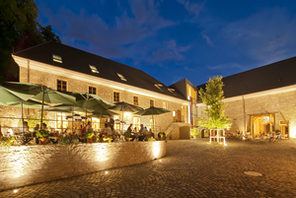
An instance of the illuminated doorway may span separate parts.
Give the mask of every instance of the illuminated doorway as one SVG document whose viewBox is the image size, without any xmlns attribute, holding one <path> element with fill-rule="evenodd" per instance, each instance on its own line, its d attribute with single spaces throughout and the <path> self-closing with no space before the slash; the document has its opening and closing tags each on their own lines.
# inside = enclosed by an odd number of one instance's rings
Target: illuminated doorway
<svg viewBox="0 0 296 198">
<path fill-rule="evenodd" d="M 251 133 L 253 137 L 261 137 L 265 136 L 273 131 L 274 131 L 275 115 L 273 114 L 262 114 L 260 115 L 252 115 L 251 118 Z"/>
</svg>

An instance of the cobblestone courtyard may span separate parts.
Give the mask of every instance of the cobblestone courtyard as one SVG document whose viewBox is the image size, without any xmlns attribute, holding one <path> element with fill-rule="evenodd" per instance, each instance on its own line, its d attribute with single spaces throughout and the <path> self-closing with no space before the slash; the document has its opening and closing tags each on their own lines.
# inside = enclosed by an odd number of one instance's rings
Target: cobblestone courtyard
<svg viewBox="0 0 296 198">
<path fill-rule="evenodd" d="M 23 187 L 16 190 L 11 190 L 0 192 L 0 197 L 159 197 L 272 197 L 296 197 L 296 142 L 290 141 L 284 141 L 277 143 L 254 143 L 230 142 L 226 147 L 218 145 L 209 145 L 207 141 L 197 140 L 180 140 L 178 141 L 168 141 L 167 146 L 167 156 L 163 159 L 139 165 L 109 170 L 67 179 Z M 263 175 L 257 177 L 244 174 L 245 171 L 256 171 Z"/>
</svg>

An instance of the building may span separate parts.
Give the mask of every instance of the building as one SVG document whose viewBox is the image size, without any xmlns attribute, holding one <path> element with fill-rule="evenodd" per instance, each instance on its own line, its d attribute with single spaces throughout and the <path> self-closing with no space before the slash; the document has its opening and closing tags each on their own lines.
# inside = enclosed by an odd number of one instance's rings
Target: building
<svg viewBox="0 0 296 198">
<path fill-rule="evenodd" d="M 193 99 L 196 101 L 196 96 L 187 95 L 174 86 L 168 87 L 159 81 L 142 71 L 90 53 L 61 44 L 52 42 L 49 42 L 17 52 L 12 55 L 15 61 L 19 66 L 19 81 L 45 85 L 51 88 L 64 91 L 95 94 L 110 102 L 119 102 L 123 101 L 129 103 L 145 108 L 152 106 L 164 108 L 170 110 L 171 112 L 157 116 L 156 123 L 152 123 L 151 116 L 139 116 L 126 112 L 123 114 L 115 117 L 137 126 L 141 123 L 150 128 L 155 124 L 157 131 L 167 131 L 171 138 L 180 138 L 179 134 L 179 127 L 187 127 L 189 133 L 188 123 L 191 123 L 192 115 L 190 111 Z M 95 118 L 98 123 L 98 128 L 102 127 L 102 120 Z M 178 122 L 178 127 L 170 127 L 176 122 Z M 55 119 L 62 119 L 57 113 Z M 186 80 L 187 84 L 190 81 Z"/>
<path fill-rule="evenodd" d="M 189 101 L 190 101 L 190 103 L 188 111 L 188 123 L 189 123 L 193 126 L 197 126 L 197 89 L 189 80 L 185 78 L 169 86 L 169 87 L 174 89 L 179 92 L 180 96 L 181 95 Z M 176 115 L 175 120 L 178 121 L 183 121 L 179 118 L 185 117 L 181 115 L 183 115 L 183 112 L 176 111 Z"/>
<path fill-rule="evenodd" d="M 240 131 L 241 132 L 246 132 L 254 138 L 266 135 L 273 131 L 281 131 L 282 137 L 289 138 L 296 138 L 296 80 L 295 76 L 296 72 L 296 57 L 295 57 L 267 65 L 250 70 L 223 78 L 224 88 L 223 86 L 226 106 L 225 113 L 232 121 L 232 126 L 230 130 L 232 132 Z M 205 116 L 205 107 L 199 100 L 198 107 L 198 117 L 201 117 Z M 196 88 L 204 88 L 206 85 L 200 85 Z"/>
</svg>

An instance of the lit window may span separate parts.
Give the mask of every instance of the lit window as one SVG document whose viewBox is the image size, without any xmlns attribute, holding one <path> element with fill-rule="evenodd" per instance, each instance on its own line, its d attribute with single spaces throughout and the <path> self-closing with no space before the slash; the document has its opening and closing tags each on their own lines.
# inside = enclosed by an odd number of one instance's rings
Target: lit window
<svg viewBox="0 0 296 198">
<path fill-rule="evenodd" d="M 98 69 L 95 67 L 97 66 L 89 65 L 90 70 L 94 73 L 99 73 Z"/>
<path fill-rule="evenodd" d="M 150 107 L 154 107 L 154 100 L 150 100 Z"/>
<path fill-rule="evenodd" d="M 123 81 L 127 81 L 127 80 L 122 74 L 118 73 L 117 72 L 117 76 Z"/>
<path fill-rule="evenodd" d="M 134 96 L 133 100 L 134 98 L 134 105 L 138 105 L 137 106 L 139 105 L 139 101 L 137 96 Z"/>
<path fill-rule="evenodd" d="M 163 108 L 166 109 L 167 109 L 167 103 L 165 102 L 163 102 Z"/>
<path fill-rule="evenodd" d="M 114 102 L 117 103 L 120 101 L 120 93 L 118 92 L 114 92 Z"/>
<path fill-rule="evenodd" d="M 176 90 L 172 88 L 168 88 L 168 91 L 172 93 L 176 92 L 174 91 Z"/>
<path fill-rule="evenodd" d="M 57 80 L 57 90 L 60 91 L 67 91 L 67 82 L 62 80 Z"/>
<path fill-rule="evenodd" d="M 96 88 L 94 87 L 89 86 L 89 92 L 90 94 L 94 94 L 95 96 L 96 92 Z"/>
<path fill-rule="evenodd" d="M 163 86 L 162 84 L 154 84 L 154 86 L 158 88 L 160 91 Z"/>
<path fill-rule="evenodd" d="M 62 58 L 61 56 L 55 55 L 53 53 L 52 58 L 54 62 L 63 63 Z"/>
</svg>

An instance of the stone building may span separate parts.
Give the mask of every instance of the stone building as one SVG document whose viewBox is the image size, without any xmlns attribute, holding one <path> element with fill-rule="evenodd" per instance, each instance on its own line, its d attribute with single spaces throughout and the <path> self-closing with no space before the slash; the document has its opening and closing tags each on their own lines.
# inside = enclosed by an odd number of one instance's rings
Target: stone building
<svg viewBox="0 0 296 198">
<path fill-rule="evenodd" d="M 156 116 L 155 123 L 152 123 L 151 116 L 139 116 L 127 112 L 114 117 L 128 122 L 127 124 L 132 123 L 138 127 L 140 123 L 143 124 L 149 128 L 155 126 L 157 131 L 164 131 L 168 133 L 172 139 L 177 139 L 182 137 L 179 134 L 181 127 L 186 127 L 186 134 L 189 134 L 189 128 L 192 118 L 191 107 L 192 103 L 196 104 L 196 97 L 192 98 L 188 98 L 186 93 L 182 94 L 183 90 L 179 90 L 178 87 L 168 87 L 162 83 L 139 69 L 124 65 L 108 59 L 58 43 L 50 42 L 17 52 L 12 55 L 15 61 L 19 66 L 19 81 L 45 85 L 51 88 L 64 91 L 95 94 L 110 102 L 114 103 L 123 101 L 129 103 L 145 108 L 152 106 L 164 108 L 171 112 Z M 97 128 L 101 128 L 103 121 L 99 118 L 93 118 L 98 123 Z M 60 114 L 55 113 L 55 119 L 63 119 Z M 186 135 L 182 138 L 188 138 L 190 136 Z"/>
<path fill-rule="evenodd" d="M 225 97 L 224 101 L 226 104 L 225 114 L 232 120 L 232 126 L 229 132 L 245 132 L 254 138 L 263 136 L 275 131 L 281 131 L 282 137 L 289 138 L 296 138 L 296 64 L 296 57 L 285 60 L 260 67 L 247 71 L 226 77 L 222 79 L 224 86 L 223 88 Z M 202 117 L 205 116 L 204 111 L 206 107 L 199 100 L 198 107 L 198 117 Z M 197 88 L 204 88 L 206 85 L 201 85 Z"/>
</svg>

